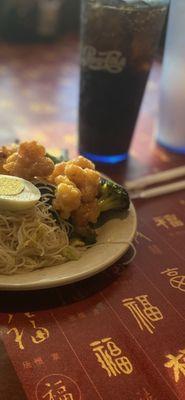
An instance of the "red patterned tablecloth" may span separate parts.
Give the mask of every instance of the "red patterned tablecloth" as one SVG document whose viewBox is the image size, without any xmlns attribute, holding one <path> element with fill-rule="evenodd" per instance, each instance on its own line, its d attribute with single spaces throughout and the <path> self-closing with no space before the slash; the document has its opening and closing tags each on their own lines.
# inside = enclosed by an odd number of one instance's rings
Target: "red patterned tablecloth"
<svg viewBox="0 0 185 400">
<path fill-rule="evenodd" d="M 7 400 L 159 400 L 185 400 L 185 309 L 184 304 L 185 282 L 185 191 L 174 194 L 144 201 L 135 201 L 138 218 L 138 229 L 135 241 L 137 252 L 135 259 L 128 265 L 124 266 L 125 257 L 100 274 L 84 281 L 64 287 L 34 292 L 0 292 L 0 400 Z M 71 157 L 77 153 L 77 119 L 79 68 L 79 48 L 77 40 L 71 36 L 53 44 L 17 45 L 0 44 L 0 139 L 2 143 L 19 138 L 37 139 L 48 147 L 57 152 L 60 147 L 69 148 Z M 160 66 L 155 62 L 150 78 L 127 164 L 103 169 L 113 178 L 123 183 L 125 178 L 129 179 L 175 166 L 184 164 L 184 158 L 167 152 L 156 145 L 154 135 L 156 128 Z"/>
</svg>

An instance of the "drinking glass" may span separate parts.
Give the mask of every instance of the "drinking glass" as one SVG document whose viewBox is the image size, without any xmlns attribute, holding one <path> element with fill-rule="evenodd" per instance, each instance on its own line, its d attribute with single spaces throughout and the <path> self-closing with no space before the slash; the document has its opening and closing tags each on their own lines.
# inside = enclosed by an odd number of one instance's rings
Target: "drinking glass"
<svg viewBox="0 0 185 400">
<path fill-rule="evenodd" d="M 96 162 L 117 163 L 127 158 L 130 145 L 149 72 L 165 21 L 168 4 L 168 0 L 126 0 L 82 0 L 81 25 L 81 66 L 80 89 L 79 122 L 79 152 Z"/>
<path fill-rule="evenodd" d="M 184 68 L 185 62 L 185 48 L 184 44 L 185 24 L 185 4 L 184 0 L 171 0 L 167 33 L 161 79 L 159 102 L 159 116 L 156 137 L 158 143 L 171 151 L 181 154 L 185 154 L 185 87 L 183 83 L 185 80 L 185 72 Z"/>
</svg>

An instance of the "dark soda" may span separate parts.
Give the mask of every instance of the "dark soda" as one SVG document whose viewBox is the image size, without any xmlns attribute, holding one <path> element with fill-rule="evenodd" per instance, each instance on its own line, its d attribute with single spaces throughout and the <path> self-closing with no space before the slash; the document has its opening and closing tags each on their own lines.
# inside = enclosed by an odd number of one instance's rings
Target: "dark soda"
<svg viewBox="0 0 185 400">
<path fill-rule="evenodd" d="M 104 0 L 100 2 L 96 0 L 85 0 L 82 16 L 81 45 L 81 68 L 79 122 L 79 152 L 97 161 L 110 160 L 121 160 L 127 155 L 134 129 L 151 65 L 164 23 L 167 9 L 166 1 L 140 1 Z"/>
</svg>

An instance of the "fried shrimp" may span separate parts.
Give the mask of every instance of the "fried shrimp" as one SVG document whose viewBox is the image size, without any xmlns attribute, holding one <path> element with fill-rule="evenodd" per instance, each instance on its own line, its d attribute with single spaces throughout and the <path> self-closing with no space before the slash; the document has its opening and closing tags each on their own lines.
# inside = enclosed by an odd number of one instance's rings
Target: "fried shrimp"
<svg viewBox="0 0 185 400">
<path fill-rule="evenodd" d="M 3 166 L 4 170 L 10 174 L 16 176 L 22 177 L 22 178 L 30 180 L 36 176 L 41 178 L 45 178 L 50 175 L 51 175 L 54 169 L 54 163 L 50 158 L 45 155 L 46 154 L 44 146 L 40 145 L 35 140 L 30 142 L 22 142 L 19 147 L 18 150 L 9 156 Z"/>
<path fill-rule="evenodd" d="M 4 168 L 4 164 L 6 163 L 7 158 L 17 151 L 17 145 L 13 145 L 9 146 L 4 146 L 0 147 L 0 174 L 7 174 L 7 172 Z"/>
<path fill-rule="evenodd" d="M 72 216 L 72 212 L 77 211 L 73 216 L 75 221 L 80 225 L 88 224 L 90 222 L 97 220 L 96 196 L 97 196 L 100 183 L 100 174 L 96 171 L 93 163 L 89 160 L 79 155 L 78 157 L 67 162 L 62 162 L 55 165 L 53 173 L 49 178 L 49 181 L 57 186 L 56 193 L 56 199 L 53 203 L 54 207 L 59 211 L 61 216 L 66 219 Z"/>
</svg>

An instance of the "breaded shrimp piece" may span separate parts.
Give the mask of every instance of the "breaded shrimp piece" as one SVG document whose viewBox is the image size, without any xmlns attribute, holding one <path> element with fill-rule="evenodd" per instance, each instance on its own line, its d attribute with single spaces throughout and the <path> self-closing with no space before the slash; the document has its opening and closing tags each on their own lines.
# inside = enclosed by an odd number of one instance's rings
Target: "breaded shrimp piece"
<svg viewBox="0 0 185 400">
<path fill-rule="evenodd" d="M 80 189 L 82 196 L 82 201 L 85 202 L 93 201 L 93 200 L 96 196 L 97 195 L 100 181 L 100 176 L 98 172 L 88 168 L 83 169 L 80 167 L 73 164 L 67 164 L 65 168 L 65 172 L 67 176 L 71 181 L 75 183 L 78 188 Z"/>
<path fill-rule="evenodd" d="M 49 158 L 45 156 L 45 150 L 44 146 L 40 145 L 35 141 L 21 143 L 18 149 L 18 151 L 9 156 L 6 161 L 4 165 L 4 169 L 12 175 L 18 176 L 30 180 L 36 176 L 41 178 L 45 178 L 51 175 L 54 169 L 54 165 L 53 161 Z"/>
<path fill-rule="evenodd" d="M 49 181 L 54 184 L 56 183 L 56 179 L 58 176 L 59 175 L 64 175 L 66 174 L 65 169 L 71 166 L 76 166 L 81 167 L 81 169 L 89 168 L 89 169 L 93 170 L 95 169 L 95 165 L 89 160 L 82 156 L 78 156 L 72 160 L 65 162 L 61 162 L 55 165 L 54 170 L 52 174 L 49 178 Z"/>
<path fill-rule="evenodd" d="M 99 209 L 98 204 L 96 199 L 93 200 L 93 201 L 86 203 L 81 203 L 80 207 L 72 213 L 72 217 L 75 224 L 75 225 L 80 226 L 86 226 L 89 222 L 94 223 L 96 223 L 99 216 Z"/>
<path fill-rule="evenodd" d="M 80 207 L 81 199 L 81 194 L 80 190 L 76 187 L 72 185 L 68 185 L 67 183 L 59 183 L 56 190 L 56 196 L 54 200 L 53 201 L 53 205 L 55 209 L 59 211 L 62 218 L 67 219 L 70 217 L 72 211 L 76 210 Z"/>
<path fill-rule="evenodd" d="M 94 170 L 95 168 L 95 166 L 93 162 L 86 158 L 80 155 L 79 156 L 72 160 L 67 162 L 67 164 L 71 164 L 71 163 L 80 167 L 83 169 L 88 168 Z"/>
<path fill-rule="evenodd" d="M 7 158 L 17 151 L 17 145 L 13 145 L 9 146 L 4 146 L 0 147 L 0 173 L 3 174 L 7 174 L 7 171 L 3 168 L 5 167 L 3 167 L 6 162 Z"/>
<path fill-rule="evenodd" d="M 65 162 L 60 162 L 62 163 L 55 164 L 54 169 L 52 173 L 49 177 L 48 179 L 51 183 L 55 184 L 56 182 L 57 177 L 61 175 L 64 175 L 65 173 L 65 167 L 67 163 Z"/>
</svg>

